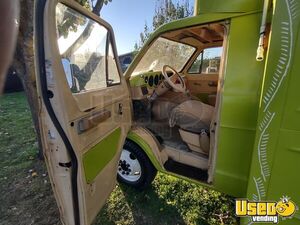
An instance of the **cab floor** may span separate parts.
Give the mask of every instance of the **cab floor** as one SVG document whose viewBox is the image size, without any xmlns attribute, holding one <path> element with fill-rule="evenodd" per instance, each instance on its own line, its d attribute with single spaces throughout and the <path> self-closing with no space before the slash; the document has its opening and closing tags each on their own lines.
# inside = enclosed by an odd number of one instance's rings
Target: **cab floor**
<svg viewBox="0 0 300 225">
<path fill-rule="evenodd" d="M 168 123 L 163 122 L 159 121 L 152 121 L 152 122 L 146 125 L 145 127 L 152 132 L 161 144 L 184 151 L 190 151 L 186 143 L 182 141 L 178 128 L 176 127 L 171 128 Z"/>
</svg>

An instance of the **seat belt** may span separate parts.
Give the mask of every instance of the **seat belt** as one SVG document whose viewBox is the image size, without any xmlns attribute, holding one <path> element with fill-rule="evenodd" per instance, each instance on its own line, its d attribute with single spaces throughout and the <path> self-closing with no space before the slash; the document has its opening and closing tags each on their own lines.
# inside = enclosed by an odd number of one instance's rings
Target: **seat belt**
<svg viewBox="0 0 300 225">
<path fill-rule="evenodd" d="M 201 129 L 200 138 L 200 147 L 204 152 L 208 154 L 209 153 L 210 143 L 210 142 L 207 132 L 203 129 L 202 131 Z"/>
</svg>

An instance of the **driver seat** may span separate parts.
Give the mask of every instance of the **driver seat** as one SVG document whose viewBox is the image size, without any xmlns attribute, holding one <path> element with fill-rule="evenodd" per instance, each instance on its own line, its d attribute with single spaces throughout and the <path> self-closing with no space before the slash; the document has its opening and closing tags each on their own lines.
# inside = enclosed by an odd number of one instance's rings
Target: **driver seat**
<svg viewBox="0 0 300 225">
<path fill-rule="evenodd" d="M 178 126 L 181 137 L 184 142 L 188 145 L 191 150 L 207 155 L 209 151 L 210 146 L 209 137 L 209 131 L 210 125 L 214 111 L 214 107 L 208 105 L 196 100 L 187 100 L 174 108 L 171 112 L 169 122 L 170 127 Z"/>
<path fill-rule="evenodd" d="M 167 120 L 170 116 L 170 114 L 174 108 L 182 103 L 191 99 L 191 97 L 187 96 L 187 95 L 180 92 L 167 91 L 167 92 L 157 97 L 153 103 L 152 108 L 152 113 L 153 117 L 157 120 Z"/>
</svg>

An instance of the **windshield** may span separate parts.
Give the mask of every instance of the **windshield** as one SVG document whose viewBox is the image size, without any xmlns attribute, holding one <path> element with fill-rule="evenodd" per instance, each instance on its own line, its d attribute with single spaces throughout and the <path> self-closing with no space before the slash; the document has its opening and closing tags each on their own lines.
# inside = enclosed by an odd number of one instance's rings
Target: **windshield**
<svg viewBox="0 0 300 225">
<path fill-rule="evenodd" d="M 138 64 L 133 73 L 133 75 L 138 74 L 145 72 L 157 71 L 161 71 L 164 65 L 168 65 L 172 67 L 177 71 L 181 71 L 183 67 L 194 52 L 195 48 L 191 46 L 173 41 L 163 38 L 159 37 L 150 47 L 141 60 Z"/>
</svg>

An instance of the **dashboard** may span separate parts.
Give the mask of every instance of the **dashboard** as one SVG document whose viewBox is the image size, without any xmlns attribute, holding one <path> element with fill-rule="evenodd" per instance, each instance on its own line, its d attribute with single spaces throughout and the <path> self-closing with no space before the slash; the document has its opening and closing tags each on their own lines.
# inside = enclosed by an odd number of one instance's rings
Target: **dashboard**
<svg viewBox="0 0 300 225">
<path fill-rule="evenodd" d="M 130 84 L 132 87 L 135 86 L 141 86 L 145 85 L 151 88 L 158 86 L 161 80 L 165 79 L 160 71 L 158 72 L 149 72 L 141 74 L 136 75 L 131 77 L 130 80 Z"/>
<path fill-rule="evenodd" d="M 161 82 L 164 78 L 161 71 L 157 71 L 159 72 L 149 72 L 132 76 L 129 81 L 131 89 L 132 99 L 143 99 L 152 94 L 154 90 Z"/>
<path fill-rule="evenodd" d="M 164 78 L 162 74 L 154 74 L 150 75 L 142 75 L 143 80 L 144 78 L 144 83 L 148 85 L 150 88 L 158 86 L 158 85 L 163 78 Z"/>
</svg>

